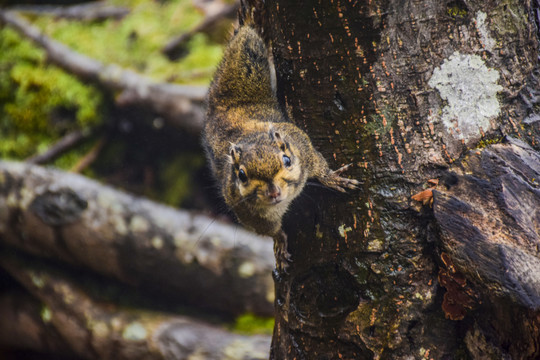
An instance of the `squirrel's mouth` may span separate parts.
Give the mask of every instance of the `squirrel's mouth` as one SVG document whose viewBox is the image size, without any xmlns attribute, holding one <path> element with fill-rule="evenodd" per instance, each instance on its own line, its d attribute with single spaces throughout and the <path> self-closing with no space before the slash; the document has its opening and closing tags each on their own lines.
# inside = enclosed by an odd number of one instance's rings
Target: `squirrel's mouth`
<svg viewBox="0 0 540 360">
<path fill-rule="evenodd" d="M 268 203 L 271 205 L 275 205 L 280 203 L 284 200 L 280 198 L 276 198 L 274 199 L 268 199 Z"/>
</svg>

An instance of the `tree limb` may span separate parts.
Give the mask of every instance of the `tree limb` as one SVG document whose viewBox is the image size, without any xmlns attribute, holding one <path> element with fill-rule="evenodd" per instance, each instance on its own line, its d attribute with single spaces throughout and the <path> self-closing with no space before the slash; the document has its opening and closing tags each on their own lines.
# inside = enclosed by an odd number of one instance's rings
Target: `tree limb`
<svg viewBox="0 0 540 360">
<path fill-rule="evenodd" d="M 25 13 L 44 15 L 50 15 L 59 18 L 64 18 L 72 20 L 89 21 L 87 22 L 98 21 L 103 21 L 111 18 L 116 19 L 120 19 L 126 16 L 130 12 L 129 8 L 108 5 L 100 2 L 95 3 L 80 4 L 69 6 L 39 5 L 21 5 L 12 7 L 9 9 L 19 11 Z"/>
<path fill-rule="evenodd" d="M 53 326 L 48 322 L 43 321 L 41 314 L 43 307 L 42 303 L 25 292 L 19 291 L 12 291 L 1 295 L 0 300 L 0 336 L 0 349 L 16 349 L 67 356 L 75 356 L 68 346 L 63 340 Z"/>
<path fill-rule="evenodd" d="M 50 62 L 71 73 L 85 81 L 90 81 L 98 84 L 109 90 L 122 92 L 121 105 L 140 105 L 147 106 L 164 117 L 171 124 L 185 129 L 193 133 L 199 133 L 202 128 L 204 113 L 201 105 L 206 95 L 206 87 L 181 85 L 157 82 L 146 77 L 138 74 L 133 71 L 124 69 L 116 65 L 107 65 L 72 50 L 68 47 L 48 37 L 37 28 L 12 11 L 0 11 L 0 22 L 8 25 L 45 50 Z"/>
<path fill-rule="evenodd" d="M 108 141 L 108 136 L 102 136 L 96 143 L 86 155 L 82 158 L 72 167 L 71 171 L 76 173 L 80 173 L 89 166 L 96 160 L 100 153 L 103 148 Z"/>
<path fill-rule="evenodd" d="M 179 58 L 185 44 L 197 33 L 207 31 L 217 25 L 223 18 L 233 18 L 238 10 L 240 2 L 236 1 L 232 4 L 219 3 L 217 10 L 208 13 L 205 17 L 196 27 L 172 39 L 163 47 L 162 52 L 168 56 L 170 60 L 175 60 Z"/>
<path fill-rule="evenodd" d="M 49 148 L 44 153 L 33 156 L 27 159 L 26 162 L 33 164 L 44 164 L 49 162 L 53 160 L 62 155 L 62 154 L 75 146 L 83 140 L 89 137 L 90 134 L 80 130 L 76 130 L 67 134 Z"/>
<path fill-rule="evenodd" d="M 79 285 L 79 278 L 76 280 L 45 265 L 9 252 L 3 252 L 0 256 L 0 264 L 34 296 L 44 305 L 39 305 L 29 299 L 24 299 L 26 307 L 13 309 L 18 318 L 9 317 L 2 320 L 0 327 L 0 334 L 8 332 L 6 325 L 26 338 L 17 345 L 36 346 L 48 344 L 51 350 L 60 350 L 64 347 L 82 358 L 89 359 L 188 359 L 197 354 L 204 354 L 204 359 L 267 359 L 271 339 L 267 336 L 244 336 L 230 333 L 216 327 L 187 317 L 139 309 L 127 309 L 102 299 L 98 296 L 104 291 L 95 283 L 84 288 Z M 4 298 L 0 303 L 0 312 L 9 313 L 9 306 L 13 307 L 13 301 Z M 28 320 L 23 323 L 24 327 L 19 326 L 21 317 Z M 6 336 L 7 340 L 18 341 L 11 336 Z"/>
<path fill-rule="evenodd" d="M 486 292 L 486 296 L 503 295 L 524 306 L 533 310 L 540 310 L 540 257 L 538 253 L 540 246 L 540 193 L 538 189 L 540 176 L 540 155 L 524 142 L 508 137 L 506 143 L 495 144 L 480 151 L 471 151 L 459 165 L 452 169 L 451 181 L 446 181 L 446 188 L 440 187 L 434 193 L 433 211 L 441 232 L 441 237 L 444 247 L 460 270 L 477 283 L 478 288 Z"/>
<path fill-rule="evenodd" d="M 117 191 L 81 176 L 21 163 L 0 162 L 0 241 L 39 256 L 53 258 L 75 265 L 87 268 L 130 284 L 152 290 L 183 302 L 239 315 L 248 311 L 268 315 L 273 314 L 273 285 L 271 277 L 273 266 L 272 241 L 208 217 L 170 208 Z"/>
</svg>

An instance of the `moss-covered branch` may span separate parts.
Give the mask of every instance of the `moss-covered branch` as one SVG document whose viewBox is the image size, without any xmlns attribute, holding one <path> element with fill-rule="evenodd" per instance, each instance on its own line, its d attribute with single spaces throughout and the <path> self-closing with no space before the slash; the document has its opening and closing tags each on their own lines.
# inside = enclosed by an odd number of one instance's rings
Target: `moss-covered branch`
<svg viewBox="0 0 540 360">
<path fill-rule="evenodd" d="M 93 21 L 102 21 L 108 19 L 120 19 L 129 14 L 130 10 L 124 7 L 113 6 L 105 4 L 101 2 L 93 2 L 86 4 L 79 4 L 68 6 L 42 5 L 23 5 L 11 7 L 10 10 L 17 10 L 28 14 L 47 15 L 51 15 L 57 18 L 62 18 L 92 22 Z"/>
<path fill-rule="evenodd" d="M 20 294 L 12 294 L 0 298 L 0 314 L 5 314 L 0 323 L 0 334 L 12 334 L 1 337 L 4 342 L 10 341 L 12 345 L 66 356 L 74 354 L 83 359 L 188 359 L 197 354 L 204 354 L 204 359 L 267 359 L 271 338 L 262 335 L 246 336 L 231 333 L 217 327 L 186 317 L 141 309 L 124 308 L 100 298 L 95 294 L 99 289 L 81 285 L 79 276 L 76 280 L 43 264 L 37 264 L 29 259 L 4 251 L 0 257 L 0 265 L 22 284 L 39 302 Z"/>
<path fill-rule="evenodd" d="M 268 315 L 273 314 L 273 286 L 271 276 L 273 265 L 272 240 L 257 236 L 236 227 L 205 216 L 176 210 L 125 194 L 78 175 L 51 170 L 28 164 L 0 162 L 0 241 L 38 256 L 52 258 L 76 266 L 89 269 L 139 287 L 152 290 L 187 304 L 238 314 L 248 311 Z"/>
<path fill-rule="evenodd" d="M 104 64 L 96 60 L 72 50 L 66 46 L 50 38 L 34 26 L 25 20 L 13 11 L 0 11 L 0 22 L 9 26 L 44 49 L 50 62 L 86 81 L 90 81 L 98 84 L 109 90 L 122 93 L 118 98 L 119 105 L 133 105 L 146 106 L 161 115 L 171 123 L 197 134 L 201 130 L 204 112 L 201 105 L 206 93 L 206 86 L 190 86 L 156 82 L 148 78 L 131 71 L 112 64 Z"/>
</svg>

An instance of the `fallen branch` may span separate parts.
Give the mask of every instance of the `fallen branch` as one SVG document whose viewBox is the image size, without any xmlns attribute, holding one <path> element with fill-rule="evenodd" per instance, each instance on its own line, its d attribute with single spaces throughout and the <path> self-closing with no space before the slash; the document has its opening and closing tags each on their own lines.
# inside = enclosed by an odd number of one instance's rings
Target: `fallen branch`
<svg viewBox="0 0 540 360">
<path fill-rule="evenodd" d="M 445 187 L 439 187 L 433 191 L 433 211 L 441 237 L 442 245 L 459 271 L 466 275 L 468 280 L 477 284 L 477 289 L 486 292 L 485 297 L 504 296 L 521 305 L 532 310 L 540 310 L 540 232 L 540 193 L 538 189 L 540 176 L 540 154 L 524 142 L 507 136 L 504 142 L 491 145 L 481 150 L 471 150 L 445 181 Z"/>
<path fill-rule="evenodd" d="M 261 335 L 245 336 L 234 334 L 192 318 L 137 308 L 124 308 L 103 298 L 101 294 L 107 290 L 100 288 L 99 282 L 85 283 L 84 287 L 79 284 L 79 280 L 45 265 L 9 252 L 0 254 L 0 265 L 43 304 L 38 304 L 26 298 L 21 299 L 24 303 L 24 308 L 5 298 L 0 303 L 0 314 L 5 313 L 10 314 L 9 307 L 18 316 L 18 320 L 8 316 L 0 321 L 0 336 L 4 336 L 3 342 L 9 339 L 17 345 L 34 346 L 34 350 L 44 350 L 69 351 L 63 356 L 73 354 L 86 359 L 176 359 L 191 359 L 204 353 L 204 359 L 267 359 L 270 346 L 270 337 Z M 15 332 L 21 334 L 24 339 L 14 339 L 11 335 Z M 38 349 L 44 343 L 49 343 L 50 349 Z"/>
<path fill-rule="evenodd" d="M 130 11 L 128 8 L 108 5 L 100 2 L 95 3 L 81 4 L 69 6 L 39 5 L 21 5 L 12 7 L 9 9 L 25 13 L 41 15 L 49 15 L 58 18 L 91 22 L 98 21 L 103 21 L 109 19 L 120 19 L 128 15 Z"/>
<path fill-rule="evenodd" d="M 0 349 L 4 350 L 9 349 L 13 349 L 29 351 L 33 351 L 46 354 L 61 355 L 69 358 L 76 356 L 73 352 L 51 324 L 43 319 L 41 313 L 43 309 L 42 302 L 34 298 L 25 292 L 19 291 L 11 291 L 0 296 L 0 335 Z"/>
<path fill-rule="evenodd" d="M 86 139 L 90 136 L 90 132 L 85 132 L 80 130 L 76 130 L 66 135 L 48 149 L 44 153 L 36 155 L 32 157 L 27 159 L 26 162 L 33 164 L 44 164 L 52 161 L 60 156 L 67 151 L 74 147 L 82 141 Z"/>
<path fill-rule="evenodd" d="M 235 1 L 233 4 L 219 3 L 216 9 L 208 13 L 204 19 L 194 28 L 189 31 L 184 33 L 179 36 L 172 39 L 163 47 L 162 52 L 167 55 L 169 59 L 174 60 L 178 59 L 184 51 L 183 50 L 186 43 L 197 33 L 209 31 L 220 23 L 225 18 L 234 18 L 239 7 L 239 1 Z"/>
<path fill-rule="evenodd" d="M 108 141 L 108 136 L 104 136 L 100 138 L 87 154 L 76 163 L 71 170 L 71 171 L 76 173 L 80 173 L 87 168 L 96 160 L 100 153 L 103 148 Z"/>
<path fill-rule="evenodd" d="M 180 127 L 197 134 L 201 131 L 203 122 L 204 112 L 202 108 L 202 103 L 206 95 L 207 88 L 203 86 L 196 86 L 180 85 L 157 82 L 129 70 L 124 69 L 116 65 L 107 65 L 72 50 L 66 46 L 48 37 L 37 28 L 12 11 L 0 11 L 0 22 L 8 25 L 39 46 L 44 49 L 50 62 L 71 73 L 83 80 L 96 83 L 108 90 L 122 92 L 122 105 L 142 105 L 148 107 L 165 118 L 170 124 Z"/>
<path fill-rule="evenodd" d="M 271 239 L 257 236 L 233 225 L 226 224 L 209 217 L 167 207 L 117 191 L 79 175 L 52 170 L 24 163 L 0 162 L 0 241 L 38 256 L 51 258 L 116 278 L 126 283 L 156 292 L 185 303 L 235 314 L 251 312 L 270 316 L 273 312 L 273 282 L 270 275 L 274 265 Z"/>
</svg>

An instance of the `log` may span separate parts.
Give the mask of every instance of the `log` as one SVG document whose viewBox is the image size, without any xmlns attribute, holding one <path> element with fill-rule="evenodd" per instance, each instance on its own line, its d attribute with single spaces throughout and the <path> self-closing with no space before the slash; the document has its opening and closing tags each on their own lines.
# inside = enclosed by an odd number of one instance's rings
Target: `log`
<svg viewBox="0 0 540 360">
<path fill-rule="evenodd" d="M 68 6 L 41 5 L 22 5 L 10 7 L 10 9 L 26 13 L 40 15 L 48 15 L 57 18 L 63 18 L 71 20 L 85 21 L 88 22 L 103 21 L 109 19 L 121 19 L 129 14 L 130 10 L 128 8 L 109 5 L 99 2 L 96 3 L 80 4 Z"/>
<path fill-rule="evenodd" d="M 28 163 L 35 164 L 44 164 L 52 161 L 78 144 L 82 141 L 88 138 L 92 133 L 79 130 L 76 130 L 65 135 L 57 142 L 44 152 L 31 157 L 26 160 Z"/>
<path fill-rule="evenodd" d="M 183 49 L 186 44 L 196 33 L 208 31 L 216 26 L 219 22 L 225 18 L 233 18 L 239 8 L 240 2 L 236 0 L 233 4 L 219 3 L 212 7 L 212 11 L 208 12 L 203 20 L 194 28 L 172 39 L 163 47 L 162 52 L 171 60 L 177 60 L 183 52 Z"/>
<path fill-rule="evenodd" d="M 135 286 L 162 294 L 180 302 L 233 314 L 241 314 L 248 311 L 263 315 L 273 315 L 273 285 L 271 277 L 274 262 L 271 239 L 258 236 L 237 227 L 200 214 L 174 209 L 112 189 L 82 176 L 22 163 L 0 162 L 0 241 L 37 256 L 55 259 L 81 268 L 86 268 Z"/>
<path fill-rule="evenodd" d="M 202 356 L 206 359 L 267 359 L 271 337 L 262 335 L 247 336 L 231 333 L 220 328 L 188 317 L 142 309 L 124 308 L 105 300 L 99 295 L 106 291 L 96 283 L 83 282 L 85 287 L 80 286 L 80 277 L 75 278 L 56 271 L 51 267 L 4 250 L 0 256 L 0 264 L 30 292 L 40 303 L 22 296 L 20 303 L 14 303 L 13 298 L 0 298 L 0 314 L 8 314 L 0 326 L 0 333 L 4 342 L 9 341 L 20 347 L 59 353 L 64 356 L 73 354 L 84 359 L 148 359 L 191 359 L 195 356 Z"/>
<path fill-rule="evenodd" d="M 0 332 L 0 349 L 4 350 L 8 349 L 21 350 L 60 355 L 71 356 L 75 355 L 69 348 L 59 335 L 53 326 L 48 322 L 43 321 L 41 313 L 43 308 L 42 303 L 25 292 L 13 290 L 0 296 Z"/>
<path fill-rule="evenodd" d="M 504 296 L 532 310 L 540 310 L 540 154 L 524 142 L 508 137 L 507 142 L 494 145 L 484 149 L 471 151 L 459 165 L 451 169 L 449 175 L 442 186 L 433 191 L 434 200 L 433 212 L 440 230 L 443 245 L 460 271 L 466 274 L 468 278 L 474 281 L 485 297 Z"/>
<path fill-rule="evenodd" d="M 50 62 L 84 81 L 95 83 L 110 91 L 122 93 L 117 100 L 121 106 L 132 105 L 145 106 L 159 114 L 170 124 L 185 129 L 194 134 L 198 134 L 202 128 L 204 113 L 202 105 L 207 90 L 205 86 L 180 85 L 167 83 L 157 82 L 130 70 L 111 64 L 104 64 L 96 60 L 72 50 L 68 47 L 50 38 L 37 28 L 12 11 L 0 11 L 0 22 L 13 28 L 23 36 L 31 40 L 45 51 Z"/>
</svg>

